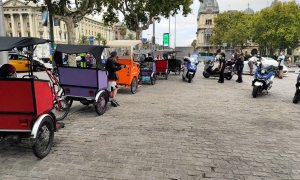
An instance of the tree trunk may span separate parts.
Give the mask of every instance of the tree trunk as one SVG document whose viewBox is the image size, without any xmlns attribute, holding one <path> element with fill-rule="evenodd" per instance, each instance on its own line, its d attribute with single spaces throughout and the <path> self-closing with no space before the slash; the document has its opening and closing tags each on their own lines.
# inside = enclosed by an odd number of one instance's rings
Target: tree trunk
<svg viewBox="0 0 300 180">
<path fill-rule="evenodd" d="M 137 30 L 136 31 L 136 40 L 140 40 L 140 36 L 142 31 L 143 30 L 139 29 Z"/>
<path fill-rule="evenodd" d="M 73 18 L 71 17 L 64 17 L 63 20 L 65 22 L 67 29 L 68 40 L 68 44 L 75 44 L 76 38 L 75 25 L 73 21 Z"/>
</svg>

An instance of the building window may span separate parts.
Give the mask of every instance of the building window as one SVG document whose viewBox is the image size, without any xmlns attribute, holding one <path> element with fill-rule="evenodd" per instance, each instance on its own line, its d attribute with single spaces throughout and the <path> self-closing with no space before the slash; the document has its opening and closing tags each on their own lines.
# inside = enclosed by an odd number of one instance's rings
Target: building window
<svg viewBox="0 0 300 180">
<path fill-rule="evenodd" d="M 12 28 L 12 23 L 9 23 L 9 27 Z"/>
<path fill-rule="evenodd" d="M 14 36 L 13 35 L 11 31 L 10 33 L 10 37 Z"/>
<path fill-rule="evenodd" d="M 62 38 L 62 34 L 60 32 L 59 35 L 60 41 Z"/>
<path fill-rule="evenodd" d="M 67 34 L 65 32 L 64 34 L 64 38 L 66 41 L 67 37 Z"/>
<path fill-rule="evenodd" d="M 40 32 L 40 38 L 43 38 L 43 32 Z"/>
<path fill-rule="evenodd" d="M 30 25 L 29 22 L 27 22 L 27 26 L 29 29 Z"/>
<path fill-rule="evenodd" d="M 32 37 L 30 35 L 30 32 L 27 32 L 28 37 Z"/>
<path fill-rule="evenodd" d="M 206 25 L 212 25 L 212 20 L 211 19 L 207 19 L 206 21 Z"/>
<path fill-rule="evenodd" d="M 21 26 L 19 22 L 18 25 L 19 29 Z"/>
<path fill-rule="evenodd" d="M 66 25 L 64 24 L 63 28 L 64 26 L 64 29 L 66 29 Z"/>
<path fill-rule="evenodd" d="M 17 33 L 19 34 L 19 37 L 23 37 L 22 36 L 21 32 Z"/>
</svg>

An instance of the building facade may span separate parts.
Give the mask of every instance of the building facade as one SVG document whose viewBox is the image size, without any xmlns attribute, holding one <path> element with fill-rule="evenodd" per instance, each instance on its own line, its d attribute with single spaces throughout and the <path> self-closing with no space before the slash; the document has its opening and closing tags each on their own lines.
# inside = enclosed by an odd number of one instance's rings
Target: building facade
<svg viewBox="0 0 300 180">
<path fill-rule="evenodd" d="M 197 47 L 198 51 L 203 52 L 214 52 L 216 48 L 209 42 L 209 40 L 213 33 L 214 21 L 214 20 L 217 16 L 219 13 L 219 9 L 218 2 L 215 0 L 204 0 L 204 1 L 200 3 L 200 7 L 198 12 L 197 25 Z"/>
<path fill-rule="evenodd" d="M 49 26 L 42 26 L 42 14 L 39 7 L 35 4 L 31 2 L 27 3 L 20 0 L 8 0 L 3 4 L 4 11 L 5 27 L 7 36 L 16 37 L 35 37 L 40 38 L 49 39 Z M 78 23 L 78 27 L 76 29 L 76 42 L 78 43 L 81 36 L 92 36 L 96 37 L 97 34 L 100 33 L 102 38 L 106 39 L 107 41 L 119 39 L 123 39 L 120 35 L 118 27 L 105 26 L 101 20 L 91 16 L 86 16 Z M 56 43 L 67 43 L 68 38 L 66 25 L 63 21 L 59 21 L 59 23 L 55 23 L 54 30 L 54 39 Z M 98 43 L 95 39 L 95 44 L 99 44 Z"/>
</svg>

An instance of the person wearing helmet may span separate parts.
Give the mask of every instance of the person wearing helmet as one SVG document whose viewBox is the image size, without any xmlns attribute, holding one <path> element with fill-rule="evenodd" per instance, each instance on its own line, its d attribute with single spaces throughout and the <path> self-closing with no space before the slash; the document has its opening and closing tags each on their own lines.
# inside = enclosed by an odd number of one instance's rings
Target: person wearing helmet
<svg viewBox="0 0 300 180">
<path fill-rule="evenodd" d="M 108 90 L 110 94 L 110 99 L 111 105 L 115 107 L 118 106 L 119 106 L 119 104 L 115 99 L 117 92 L 118 88 L 117 84 L 118 76 L 116 72 L 120 70 L 121 70 L 122 67 L 126 68 L 126 65 L 122 65 L 116 62 L 118 57 L 117 56 L 117 52 L 115 51 L 113 51 L 108 59 L 107 58 L 106 65 L 106 70 L 108 73 Z"/>
<path fill-rule="evenodd" d="M 219 78 L 218 83 L 224 83 L 224 77 L 225 63 L 226 63 L 225 58 L 225 53 L 223 52 L 219 52 L 217 56 L 219 61 L 219 69 L 220 73 L 219 74 Z"/>
<path fill-rule="evenodd" d="M 0 69 L 0 78 L 17 78 L 16 69 L 13 65 L 9 64 L 5 64 L 1 66 Z"/>
</svg>

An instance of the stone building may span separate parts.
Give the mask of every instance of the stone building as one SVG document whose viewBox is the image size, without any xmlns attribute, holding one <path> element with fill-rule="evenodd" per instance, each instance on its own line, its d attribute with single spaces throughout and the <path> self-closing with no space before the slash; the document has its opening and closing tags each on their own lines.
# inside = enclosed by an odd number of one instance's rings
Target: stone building
<svg viewBox="0 0 300 180">
<path fill-rule="evenodd" d="M 7 36 L 20 37 L 36 37 L 40 38 L 49 39 L 49 26 L 42 26 L 42 14 L 39 7 L 35 4 L 31 2 L 27 3 L 20 0 L 9 0 L 4 3 L 3 7 L 4 9 L 4 14 L 6 34 Z M 103 25 L 105 24 L 101 20 L 91 16 L 86 16 L 78 23 L 78 27 L 76 29 L 76 41 L 77 43 L 82 35 L 88 36 L 92 36 L 96 37 L 99 32 L 104 39 L 108 40 L 106 41 L 120 39 L 123 37 L 121 37 L 117 26 L 113 27 Z M 54 39 L 56 43 L 67 43 L 67 31 L 66 24 L 62 21 L 54 25 Z M 97 41 L 94 42 L 97 44 Z"/>
<path fill-rule="evenodd" d="M 198 12 L 197 25 L 197 47 L 198 51 L 203 52 L 215 52 L 216 48 L 211 44 L 210 44 L 209 40 L 213 33 L 214 21 L 214 20 L 217 16 L 219 13 L 219 9 L 218 2 L 215 0 L 204 0 L 203 3 L 200 3 L 200 7 Z"/>
</svg>

